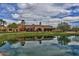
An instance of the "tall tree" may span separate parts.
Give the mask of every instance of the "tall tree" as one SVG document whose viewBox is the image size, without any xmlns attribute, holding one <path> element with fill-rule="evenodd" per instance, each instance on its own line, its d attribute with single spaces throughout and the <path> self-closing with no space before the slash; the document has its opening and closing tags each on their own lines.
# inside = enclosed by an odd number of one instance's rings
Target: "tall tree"
<svg viewBox="0 0 79 59">
<path fill-rule="evenodd" d="M 57 28 L 63 31 L 69 30 L 70 29 L 70 25 L 68 23 L 64 22 L 60 23 L 59 23 Z"/>
<path fill-rule="evenodd" d="M 77 32 L 78 30 L 79 32 L 79 27 L 73 27 L 72 30 Z"/>
<path fill-rule="evenodd" d="M 17 24 L 15 23 L 11 23 L 13 24 L 9 24 L 8 27 L 11 28 L 17 28 Z"/>
</svg>

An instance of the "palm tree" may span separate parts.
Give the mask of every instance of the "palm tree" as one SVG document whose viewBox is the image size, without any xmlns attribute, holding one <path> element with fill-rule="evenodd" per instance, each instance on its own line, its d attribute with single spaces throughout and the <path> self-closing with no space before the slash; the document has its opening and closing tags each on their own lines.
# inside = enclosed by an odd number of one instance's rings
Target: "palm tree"
<svg viewBox="0 0 79 59">
<path fill-rule="evenodd" d="M 6 23 L 7 22 L 3 20 L 2 25 L 4 26 Z"/>
<path fill-rule="evenodd" d="M 0 25 L 3 25 L 3 27 L 6 23 L 7 22 L 2 19 L 0 19 Z"/>
<path fill-rule="evenodd" d="M 0 19 L 0 25 L 2 25 L 3 21 L 3 19 Z"/>
<path fill-rule="evenodd" d="M 6 27 L 4 26 L 6 23 L 7 22 L 2 19 L 0 19 L 0 31 L 6 31 Z"/>
</svg>

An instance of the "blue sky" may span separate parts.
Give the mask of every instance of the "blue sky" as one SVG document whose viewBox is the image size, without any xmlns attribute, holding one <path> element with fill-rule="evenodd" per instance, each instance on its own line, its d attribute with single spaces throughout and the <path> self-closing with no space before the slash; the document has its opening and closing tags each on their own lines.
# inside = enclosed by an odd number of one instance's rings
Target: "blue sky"
<svg viewBox="0 0 79 59">
<path fill-rule="evenodd" d="M 25 4 L 20 3 L 22 4 L 18 3 L 20 4 L 13 3 L 9 3 L 11 4 L 7 3 L 3 4 L 5 3 L 1 3 L 0 6 L 0 18 L 5 20 L 9 23 L 14 22 L 18 22 L 23 19 L 27 21 L 25 22 L 28 24 L 33 24 L 33 23 L 37 24 L 41 21 L 43 24 L 54 25 L 52 26 L 57 26 L 58 23 L 62 21 L 63 22 L 67 22 L 72 25 L 73 23 L 73 26 L 79 26 L 79 4 L 77 3 L 74 4 L 73 2 L 73 4 L 69 3 L 39 3 L 35 4 L 37 3 L 34 4 L 30 3 L 32 4 L 25 3 L 27 4 L 23 3 Z"/>
</svg>

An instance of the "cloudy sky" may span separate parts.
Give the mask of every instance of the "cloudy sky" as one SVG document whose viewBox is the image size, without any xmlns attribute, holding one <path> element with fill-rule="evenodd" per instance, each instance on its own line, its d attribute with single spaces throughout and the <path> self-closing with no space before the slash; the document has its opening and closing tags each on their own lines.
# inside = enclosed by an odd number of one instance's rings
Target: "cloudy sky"
<svg viewBox="0 0 79 59">
<path fill-rule="evenodd" d="M 39 24 L 40 20 L 42 23 L 43 24 L 47 25 L 58 26 L 56 25 L 62 21 L 63 22 L 68 22 L 70 25 L 75 26 L 79 26 L 79 4 L 75 3 L 77 4 L 72 3 L 74 4 L 69 3 L 71 4 L 67 3 L 39 3 L 35 4 L 37 3 L 34 4 L 30 3 L 32 4 L 25 3 L 27 4 L 21 4 L 23 3 L 19 4 L 14 3 L 16 4 L 12 3 L 13 4 L 9 3 L 11 4 L 6 3 L 8 4 L 0 4 L 0 19 L 4 19 L 5 20 L 9 23 L 15 22 L 19 22 L 21 20 L 26 20 L 26 24 Z"/>
</svg>

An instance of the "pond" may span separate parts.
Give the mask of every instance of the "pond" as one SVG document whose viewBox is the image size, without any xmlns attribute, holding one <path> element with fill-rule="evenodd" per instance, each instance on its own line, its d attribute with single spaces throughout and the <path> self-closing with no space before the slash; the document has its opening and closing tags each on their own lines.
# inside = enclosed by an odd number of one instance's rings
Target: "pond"
<svg viewBox="0 0 79 59">
<path fill-rule="evenodd" d="M 76 35 L 72 36 L 51 36 L 43 37 L 45 36 L 37 37 L 33 37 L 19 38 L 16 40 L 6 40 L 8 41 L 4 40 L 6 41 L 1 41 L 0 44 L 0 55 L 9 56 L 78 56 L 79 54 L 79 36 L 74 36 Z"/>
</svg>

